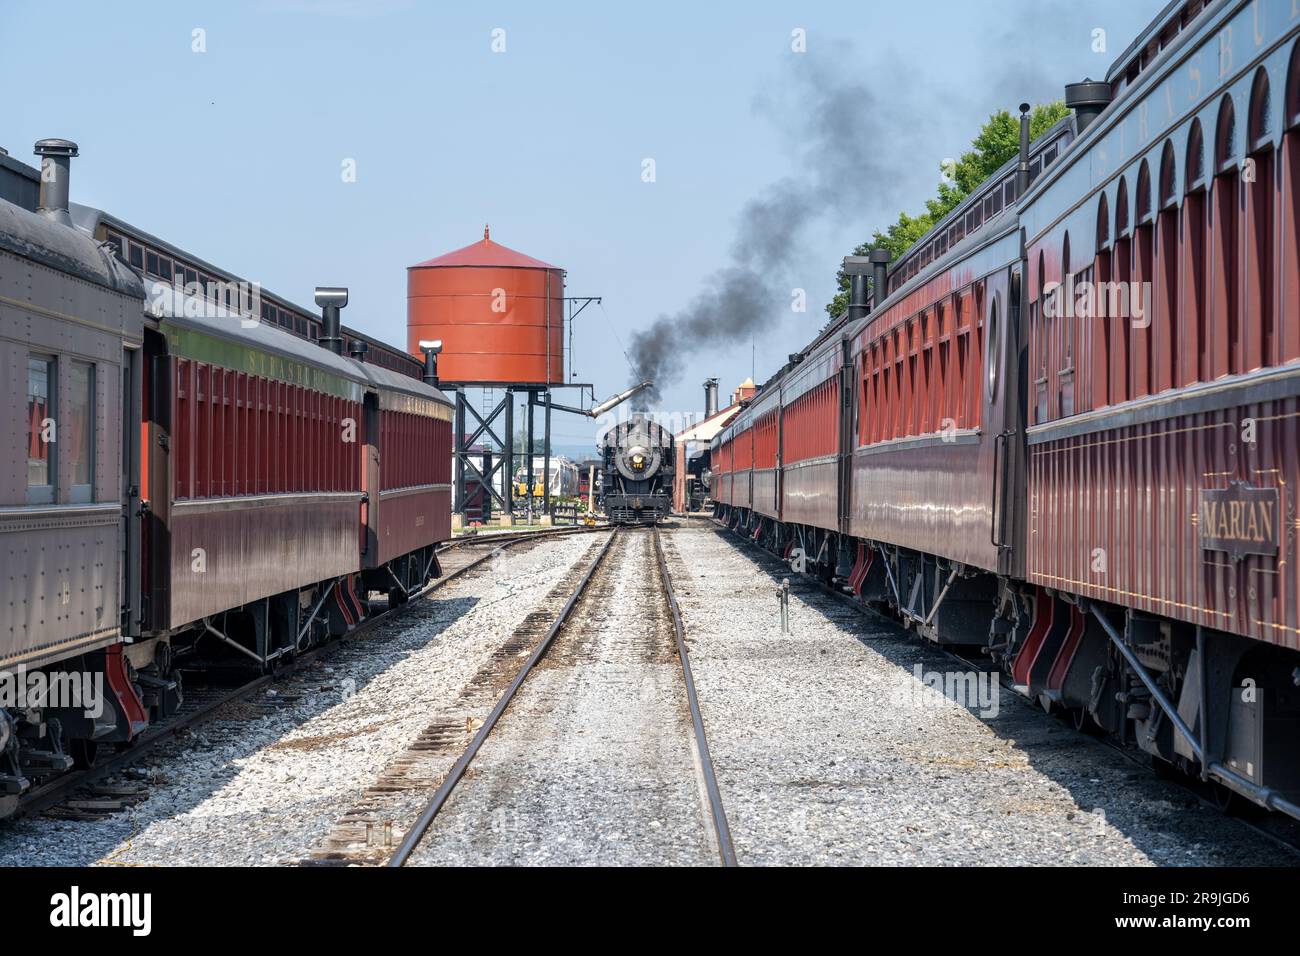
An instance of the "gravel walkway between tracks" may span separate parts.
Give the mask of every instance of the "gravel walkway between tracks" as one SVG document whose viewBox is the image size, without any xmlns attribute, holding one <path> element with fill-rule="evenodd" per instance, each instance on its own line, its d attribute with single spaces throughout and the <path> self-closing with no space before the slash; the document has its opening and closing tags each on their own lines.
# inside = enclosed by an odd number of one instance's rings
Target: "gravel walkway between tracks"
<svg viewBox="0 0 1300 956">
<path fill-rule="evenodd" d="M 781 569 L 779 561 L 706 522 L 686 522 L 667 538 L 670 566 L 684 614 L 694 672 L 718 779 L 741 864 L 1103 865 L 1295 865 L 1296 855 L 1200 803 L 1187 793 L 998 686 L 997 707 L 967 708 L 928 688 L 916 674 L 960 672 L 961 664 L 887 623 L 864 616 Z M 782 576 L 791 578 L 791 635 L 781 635 L 775 589 Z"/>
<path fill-rule="evenodd" d="M 283 864 L 298 859 L 427 723 L 430 714 L 454 700 L 494 647 L 507 637 L 592 543 L 586 535 L 520 545 L 435 592 L 402 616 L 307 667 L 304 675 L 273 687 L 148 755 L 133 771 L 149 781 L 149 799 L 96 822 L 38 818 L 0 822 L 0 865 L 65 865 L 122 864 L 199 865 Z"/>
<path fill-rule="evenodd" d="M 694 758 L 692 730 L 669 612 L 660 587 L 652 535 L 649 529 L 622 530 L 568 623 L 518 693 L 408 864 L 583 865 L 706 865 L 719 858 L 706 822 Z"/>
</svg>

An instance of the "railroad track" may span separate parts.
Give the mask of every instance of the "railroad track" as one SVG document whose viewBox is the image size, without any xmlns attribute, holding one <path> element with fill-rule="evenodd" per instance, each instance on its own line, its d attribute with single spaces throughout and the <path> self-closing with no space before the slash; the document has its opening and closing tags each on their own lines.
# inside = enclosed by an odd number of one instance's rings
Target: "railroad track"
<svg viewBox="0 0 1300 956">
<path fill-rule="evenodd" d="M 602 529 L 581 527 L 507 535 L 494 535 L 456 540 L 439 549 L 439 555 L 464 552 L 466 560 L 452 562 L 442 575 L 408 598 L 408 602 L 367 619 L 341 638 L 296 655 L 292 662 L 232 688 L 200 687 L 186 690 L 186 701 L 175 715 L 147 729 L 130 747 L 98 760 L 92 767 L 67 772 L 32 788 L 22 797 L 13 817 L 29 816 L 58 808 L 82 791 L 91 790 L 89 799 L 72 801 L 70 817 L 91 818 L 107 815 L 147 796 L 147 792 L 117 793 L 115 788 L 95 793 L 95 784 L 120 773 L 169 740 L 214 718 L 223 708 L 244 701 L 269 685 L 298 675 L 308 665 L 384 624 L 398 619 L 413 608 L 416 600 L 426 596 L 501 554 L 505 550 L 521 543 L 594 532 Z M 472 554 L 474 548 L 487 548 L 483 554 Z M 97 813 L 93 806 L 97 804 L 105 808 Z"/>
<path fill-rule="evenodd" d="M 613 530 L 588 561 L 582 562 L 553 589 L 540 610 L 533 613 L 488 665 L 476 677 L 465 697 L 505 679 L 500 662 L 527 654 L 464 749 L 438 781 L 436 789 L 395 848 L 372 846 L 372 836 L 378 822 L 373 813 L 383 794 L 395 788 L 415 788 L 423 781 L 432 784 L 428 754 L 446 753 L 456 730 L 451 719 L 436 720 L 414 745 L 406 758 L 371 790 L 371 803 L 365 802 L 351 814 L 324 848 L 305 862 L 318 864 L 383 863 L 390 867 L 403 867 L 419 846 L 517 693 L 574 616 L 620 536 L 640 532 Z M 706 817 L 722 866 L 735 866 L 737 861 L 712 762 L 689 661 L 684 628 L 657 528 L 651 531 L 660 590 L 671 618 L 676 651 L 685 688 L 692 730 L 692 745 L 707 805 Z M 390 833 L 391 819 L 380 824 Z"/>
<path fill-rule="evenodd" d="M 1235 822 L 1300 858 L 1300 822 L 1280 814 L 1272 814 L 1258 819 L 1240 816 L 1231 816 Z M 871 619 L 900 629 L 900 633 L 906 633 L 901 622 L 867 605 L 821 580 L 807 575 L 797 575 L 800 582 Z M 1016 689 L 1009 675 L 989 661 L 971 659 L 941 645 L 926 644 L 966 668 L 973 667 L 997 676 L 1002 689 L 1029 703 L 1034 703 Z M 1181 774 L 1171 773 L 1162 778 L 1208 807 L 1230 815 L 1211 788 Z M 1107 747 L 1135 766 L 1148 772 L 1154 772 L 1152 762 L 1144 752 L 1138 752 L 1107 737 L 1097 737 L 1077 728 L 1072 722 L 1064 721 L 1071 731 Z M 754 542 L 745 535 L 721 525 L 714 519 L 706 518 L 717 532 L 728 534 L 744 543 L 746 547 L 766 559 L 785 567 L 785 562 Z M 1061 717 L 1044 713 L 1043 717 Z"/>
</svg>

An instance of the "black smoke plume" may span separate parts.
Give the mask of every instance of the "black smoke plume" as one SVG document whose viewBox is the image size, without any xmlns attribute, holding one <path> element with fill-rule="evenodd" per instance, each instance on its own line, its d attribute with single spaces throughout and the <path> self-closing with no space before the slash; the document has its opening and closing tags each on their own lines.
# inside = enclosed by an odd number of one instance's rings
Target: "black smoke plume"
<svg viewBox="0 0 1300 956">
<path fill-rule="evenodd" d="M 741 209 L 728 262 L 714 273 L 687 306 L 675 313 L 660 315 L 650 327 L 633 334 L 630 351 L 635 368 L 632 381 L 654 380 L 656 388 L 641 394 L 641 408 L 659 399 L 658 390 L 680 377 L 686 355 L 701 348 L 742 342 L 773 327 L 784 316 L 790 315 L 792 288 L 804 284 L 790 280 L 811 225 L 835 215 L 853 223 L 885 222 L 889 203 L 898 204 L 898 171 L 888 168 L 885 160 L 907 155 L 917 124 L 909 126 L 894 115 L 890 98 L 879 94 L 864 82 L 867 66 L 845 43 L 833 51 L 793 55 L 784 94 L 758 104 L 789 133 L 796 147 L 799 174 L 773 183 Z"/>
</svg>

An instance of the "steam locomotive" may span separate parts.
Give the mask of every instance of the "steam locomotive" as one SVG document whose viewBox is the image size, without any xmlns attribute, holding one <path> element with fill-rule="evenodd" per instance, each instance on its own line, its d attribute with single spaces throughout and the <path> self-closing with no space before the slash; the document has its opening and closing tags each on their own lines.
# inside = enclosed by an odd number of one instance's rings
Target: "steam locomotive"
<svg viewBox="0 0 1300 956">
<path fill-rule="evenodd" d="M 346 289 L 317 290 L 325 313 L 318 342 L 303 313 L 263 294 L 260 309 L 231 301 L 231 282 L 212 293 L 211 279 L 232 277 L 109 216 L 68 202 L 69 163 L 78 148 L 64 139 L 38 142 L 42 173 L 0 153 L 0 369 L 4 369 L 0 437 L 9 450 L 0 477 L 0 795 L 0 817 L 12 813 L 32 785 L 77 765 L 90 765 L 105 746 L 125 746 L 182 703 L 182 672 L 200 661 L 237 660 L 263 671 L 370 615 L 370 592 L 387 592 L 390 604 L 403 602 L 439 571 L 434 547 L 450 536 L 451 404 L 441 392 L 408 373 L 411 357 L 377 348 L 337 324 Z M 340 353 L 350 337 L 355 358 Z"/>
<path fill-rule="evenodd" d="M 847 259 L 851 306 L 771 379 L 712 444 L 712 493 L 719 518 L 806 570 L 895 615 L 924 639 L 982 650 L 1009 672 L 1015 688 L 1044 707 L 1139 747 L 1157 762 L 1207 780 L 1225 801 L 1244 800 L 1300 817 L 1300 459 L 1296 424 L 1300 417 L 1300 203 L 1300 24 L 1285 3 L 1192 0 L 1169 4 L 1100 81 L 1066 86 L 1067 116 L 1030 143 L 1028 107 L 1022 108 L 1020 152 L 892 265 L 887 251 Z"/>
<path fill-rule="evenodd" d="M 605 479 L 601 499 L 602 506 L 611 523 L 616 525 L 655 524 L 667 516 L 670 510 L 674 470 L 674 441 L 672 433 L 639 411 L 627 421 L 618 422 L 601 437 L 601 452 Z"/>
</svg>

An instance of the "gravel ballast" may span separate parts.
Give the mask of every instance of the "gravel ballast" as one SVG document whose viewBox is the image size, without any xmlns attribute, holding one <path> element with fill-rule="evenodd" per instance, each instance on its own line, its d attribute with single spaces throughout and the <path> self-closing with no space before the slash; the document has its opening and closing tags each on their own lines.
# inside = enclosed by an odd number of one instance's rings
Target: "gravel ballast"
<svg viewBox="0 0 1300 956">
<path fill-rule="evenodd" d="M 986 676 L 967 707 L 926 684 L 979 679 L 968 666 L 888 622 L 843 605 L 759 549 L 706 521 L 678 521 L 664 531 L 664 545 L 682 613 L 709 744 L 738 857 L 742 865 L 1295 865 L 1297 855 L 1053 716 Z M 94 822 L 41 817 L 0 822 L 0 865 L 285 865 L 307 858 L 435 721 L 458 721 L 444 761 L 448 766 L 517 664 L 509 643 L 593 556 L 602 536 L 581 535 L 517 546 L 412 606 L 408 613 L 334 650 L 211 721 L 146 755 L 128 776 L 148 782 L 147 800 Z M 716 865 L 671 626 L 658 584 L 649 532 L 628 532 L 615 545 L 574 619 L 524 685 L 409 863 Z M 781 634 L 776 588 L 790 578 L 790 634 Z M 414 789 L 403 795 L 397 829 L 432 792 Z"/>
<path fill-rule="evenodd" d="M 844 606 L 781 566 L 780 561 L 706 522 L 686 522 L 668 538 L 669 561 L 686 624 L 694 675 L 724 802 L 741 864 L 1104 865 L 1295 865 L 1296 855 L 1204 804 L 1097 740 L 1084 736 L 1001 686 L 996 707 L 968 708 L 927 687 L 920 676 L 961 671 L 961 663 L 886 623 Z M 791 579 L 791 634 L 780 633 L 776 588 L 783 576 Z"/>
<path fill-rule="evenodd" d="M 677 661 L 671 619 L 659 584 L 650 530 L 622 531 L 570 620 L 520 690 L 407 865 L 470 864 L 647 865 L 701 865 L 717 862 L 717 851 L 705 818 L 681 671 Z"/>
<path fill-rule="evenodd" d="M 96 863 L 188 865 L 284 864 L 301 858 L 376 775 L 426 725 L 430 714 L 454 699 L 490 653 L 514 629 L 592 543 L 587 535 L 519 545 L 439 590 L 375 632 L 334 650 L 291 681 L 277 684 L 216 719 L 149 753 L 135 770 L 150 781 L 148 800 L 94 822 L 37 817 L 0 823 L 0 865 L 92 865 Z"/>
</svg>

